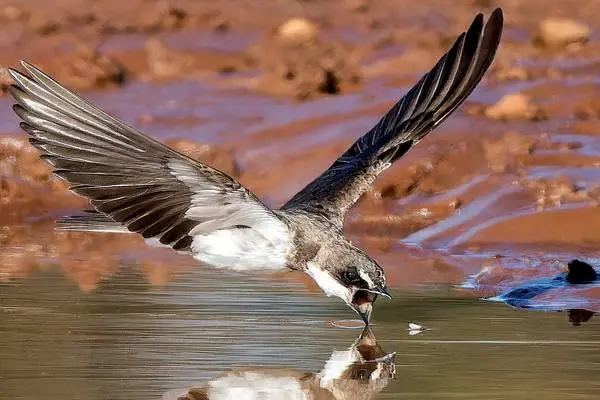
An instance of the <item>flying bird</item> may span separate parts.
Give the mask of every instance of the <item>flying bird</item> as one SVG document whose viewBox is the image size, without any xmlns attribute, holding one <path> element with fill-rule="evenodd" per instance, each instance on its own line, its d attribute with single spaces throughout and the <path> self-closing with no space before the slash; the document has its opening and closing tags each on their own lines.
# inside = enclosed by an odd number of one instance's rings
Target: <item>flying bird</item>
<svg viewBox="0 0 600 400">
<path fill-rule="evenodd" d="M 67 182 L 71 191 L 90 200 L 93 210 L 80 215 L 64 218 L 58 222 L 58 229 L 79 231 L 134 232 L 212 266 L 246 271 L 291 269 L 303 271 L 311 276 L 327 296 L 338 296 L 368 324 L 374 302 L 380 294 L 389 298 L 384 270 L 370 257 L 346 238 L 343 231 L 344 216 L 380 174 L 406 153 L 461 105 L 480 81 L 494 58 L 502 34 L 503 16 L 501 9 L 495 9 L 485 25 L 482 13 L 476 16 L 468 30 L 460 34 L 450 49 L 379 121 L 375 126 L 361 137 L 325 171 L 278 209 L 269 208 L 249 190 L 226 174 L 167 147 L 106 113 L 80 97 L 31 64 L 21 61 L 26 74 L 13 69 L 9 71 L 15 83 L 8 88 L 16 103 L 12 108 L 21 120 L 20 127 L 30 135 L 30 143 L 41 152 L 41 158 L 52 166 L 54 174 Z"/>
</svg>

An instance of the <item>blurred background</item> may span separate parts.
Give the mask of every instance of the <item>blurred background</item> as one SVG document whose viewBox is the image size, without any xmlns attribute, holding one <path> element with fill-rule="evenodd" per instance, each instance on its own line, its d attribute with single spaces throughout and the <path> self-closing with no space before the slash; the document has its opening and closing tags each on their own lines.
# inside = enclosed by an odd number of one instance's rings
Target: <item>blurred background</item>
<svg viewBox="0 0 600 400">
<path fill-rule="evenodd" d="M 26 59 L 116 117 L 175 148 L 232 175 L 275 208 L 319 174 L 414 84 L 444 53 L 478 13 L 502 7 L 505 18 L 504 36 L 494 64 L 472 96 L 452 117 L 383 175 L 347 218 L 345 231 L 384 267 L 395 295 L 392 302 L 379 301 L 375 307 L 373 332 L 389 352 L 396 352 L 396 378 L 369 390 L 331 390 L 333 398 L 440 398 L 597 399 L 600 331 L 593 315 L 600 311 L 600 284 L 571 284 L 566 280 L 567 262 L 576 258 L 600 267 L 600 0 L 370 0 L 209 0 L 205 1 L 105 0 L 1 0 L 0 5 L 0 231 L 0 399 L 158 398 L 169 389 L 202 385 L 222 373 L 250 366 L 319 372 L 334 350 L 350 347 L 359 332 L 334 327 L 330 322 L 353 317 L 344 305 L 321 295 L 313 283 L 301 273 L 253 276 L 215 271 L 168 251 L 150 248 L 138 237 L 53 232 L 54 219 L 88 207 L 56 180 L 20 131 L 5 90 L 10 81 L 6 69 Z M 521 297 L 509 305 L 481 300 L 509 292 Z M 414 320 L 433 329 L 410 337 L 405 326 Z"/>
</svg>

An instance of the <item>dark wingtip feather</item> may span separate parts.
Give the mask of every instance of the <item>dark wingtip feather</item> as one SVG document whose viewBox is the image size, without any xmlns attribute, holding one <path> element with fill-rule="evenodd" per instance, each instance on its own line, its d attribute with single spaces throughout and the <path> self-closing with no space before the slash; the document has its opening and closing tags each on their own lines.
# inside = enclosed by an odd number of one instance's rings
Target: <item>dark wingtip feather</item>
<svg viewBox="0 0 600 400">
<path fill-rule="evenodd" d="M 493 21 L 495 25 L 502 25 L 503 23 L 503 12 L 502 8 L 498 7 L 499 8 L 494 9 L 490 15 L 489 20 L 489 21 Z"/>
<path fill-rule="evenodd" d="M 497 8 L 491 14 L 486 23 L 482 13 L 477 14 L 467 30 L 458 35 L 452 46 L 439 60 L 379 121 L 372 129 L 360 138 L 319 177 L 305 187 L 283 206 L 284 209 L 301 208 L 311 211 L 326 208 L 341 225 L 343 215 L 370 186 L 376 175 L 405 153 L 441 123 L 465 101 L 481 80 L 491 64 L 501 39 L 503 24 L 503 14 L 501 9 Z"/>
<path fill-rule="evenodd" d="M 503 12 L 501 8 L 496 8 L 492 13 L 489 18 L 485 28 L 484 34 L 484 38 L 488 38 L 493 41 L 488 44 L 493 52 L 495 54 L 500 42 L 502 35 L 503 30 L 504 20 Z"/>
<path fill-rule="evenodd" d="M 410 140 L 416 143 L 443 121 L 465 101 L 483 77 L 493 60 L 501 39 L 503 24 L 503 12 L 499 8 L 493 11 L 485 26 L 483 13 L 477 14 L 467 30 L 459 35 L 447 53 L 443 55 L 433 68 L 423 76 L 371 131 L 356 143 L 366 142 L 366 136 L 373 136 L 370 141 L 380 150 L 374 154 L 384 154 L 391 147 L 397 146 L 404 141 Z M 346 155 L 358 155 L 357 150 L 366 146 L 353 146 Z"/>
<path fill-rule="evenodd" d="M 469 31 L 473 30 L 477 30 L 479 31 L 482 29 L 484 21 L 484 17 L 483 13 L 478 13 L 474 18 L 468 30 Z"/>
</svg>

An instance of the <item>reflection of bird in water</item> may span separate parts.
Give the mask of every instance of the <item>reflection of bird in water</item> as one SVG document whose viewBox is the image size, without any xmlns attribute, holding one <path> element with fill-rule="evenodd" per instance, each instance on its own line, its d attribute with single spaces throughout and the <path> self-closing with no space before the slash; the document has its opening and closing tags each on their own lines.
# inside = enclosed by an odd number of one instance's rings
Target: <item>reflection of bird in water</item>
<svg viewBox="0 0 600 400">
<path fill-rule="evenodd" d="M 322 370 L 317 373 L 304 372 L 292 369 L 280 368 L 249 368 L 231 371 L 210 381 L 202 387 L 169 391 L 163 396 L 163 400 L 251 400 L 255 399 L 272 400 L 312 399 L 317 400 L 368 400 L 385 388 L 395 376 L 395 353 L 387 354 L 378 343 L 367 326 L 364 331 L 346 351 L 334 351 Z"/>
<path fill-rule="evenodd" d="M 571 322 L 573 326 L 579 326 L 584 323 L 588 322 L 595 314 L 593 311 L 582 309 L 569 309 L 568 312 L 569 322 Z"/>
<path fill-rule="evenodd" d="M 584 285 L 588 284 L 597 285 L 600 281 L 598 272 L 589 264 L 574 258 L 567 264 L 568 270 L 551 278 L 544 278 L 528 281 L 491 299 L 503 302 L 511 306 L 519 308 L 530 308 L 549 309 L 560 311 L 567 309 L 567 307 L 560 308 L 560 304 L 554 303 L 548 306 L 544 306 L 537 304 L 532 300 L 536 297 L 550 290 L 573 285 Z M 568 309 L 569 320 L 574 326 L 578 326 L 590 320 L 595 313 L 593 311 L 582 309 Z"/>
<path fill-rule="evenodd" d="M 8 90 L 17 103 L 13 109 L 23 121 L 20 126 L 31 136 L 30 143 L 41 151 L 43 159 L 53 166 L 55 174 L 68 182 L 72 191 L 89 199 L 94 210 L 83 215 L 61 220 L 62 229 L 104 232 L 135 232 L 213 266 L 241 270 L 278 270 L 286 267 L 308 273 L 328 296 L 338 296 L 368 323 L 374 302 L 379 294 L 389 297 L 384 271 L 372 258 L 345 238 L 343 231 L 344 216 L 381 173 L 405 154 L 461 105 L 480 81 L 493 60 L 500 40 L 503 24 L 502 11 L 498 9 L 493 12 L 485 26 L 482 14 L 477 15 L 468 30 L 460 35 L 451 48 L 370 131 L 360 138 L 324 172 L 278 210 L 269 209 L 255 195 L 229 176 L 155 141 L 85 101 L 30 64 L 22 62 L 29 77 L 15 70 L 9 72 L 16 83 Z"/>
</svg>

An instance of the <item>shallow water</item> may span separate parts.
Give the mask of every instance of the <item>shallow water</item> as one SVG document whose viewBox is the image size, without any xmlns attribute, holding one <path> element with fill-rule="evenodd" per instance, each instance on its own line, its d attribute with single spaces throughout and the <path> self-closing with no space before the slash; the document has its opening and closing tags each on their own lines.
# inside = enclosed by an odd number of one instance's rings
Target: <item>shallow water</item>
<svg viewBox="0 0 600 400">
<path fill-rule="evenodd" d="M 21 281 L 0 285 L 0 397 L 8 399 L 157 399 L 169 390 L 203 385 L 221 374 L 241 368 L 273 367 L 284 375 L 292 369 L 315 373 L 322 369 L 334 350 L 343 350 L 352 345 L 360 330 L 333 327 L 332 321 L 354 316 L 338 301 L 310 292 L 302 285 L 283 280 L 279 283 L 267 278 L 232 274 L 216 274 L 201 268 L 177 276 L 173 282 L 161 288 L 149 286 L 145 277 L 132 266 L 124 266 L 91 294 L 82 294 L 74 283 L 52 269 L 37 273 Z M 372 332 L 387 353 L 396 352 L 396 375 L 375 398 L 490 399 L 530 399 L 534 397 L 557 399 L 594 399 L 600 395 L 600 352 L 600 334 L 594 319 L 579 327 L 572 327 L 565 312 L 536 312 L 513 309 L 501 304 L 454 297 L 446 286 L 427 289 L 394 291 L 394 301 L 380 301 L 376 304 Z M 423 325 L 431 329 L 411 337 L 407 332 L 408 321 Z"/>
</svg>

